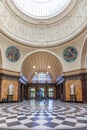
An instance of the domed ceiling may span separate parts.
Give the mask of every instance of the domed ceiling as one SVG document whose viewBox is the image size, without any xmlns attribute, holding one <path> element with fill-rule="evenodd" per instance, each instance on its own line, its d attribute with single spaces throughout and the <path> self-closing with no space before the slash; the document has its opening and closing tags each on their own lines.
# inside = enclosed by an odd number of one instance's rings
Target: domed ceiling
<svg viewBox="0 0 87 130">
<path fill-rule="evenodd" d="M 23 12 L 28 15 L 32 17 L 41 19 L 44 18 L 48 18 L 54 16 L 58 14 L 65 9 L 70 2 L 72 0 L 13 0 L 13 1 L 18 8 Z"/>
<path fill-rule="evenodd" d="M 1 0 L 0 3 L 0 29 L 2 32 L 4 34 L 11 39 L 16 42 L 16 43 L 33 47 L 52 47 L 60 45 L 67 43 L 74 38 L 84 30 L 87 24 L 87 0 Z"/>
</svg>

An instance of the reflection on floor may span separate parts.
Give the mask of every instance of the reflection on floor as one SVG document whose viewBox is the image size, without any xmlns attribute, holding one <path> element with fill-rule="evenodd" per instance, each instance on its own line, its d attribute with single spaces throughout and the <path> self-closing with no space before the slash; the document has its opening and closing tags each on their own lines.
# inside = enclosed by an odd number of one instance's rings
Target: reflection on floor
<svg viewBox="0 0 87 130">
<path fill-rule="evenodd" d="M 10 103 L 0 104 L 0 128 L 16 129 L 20 130 L 25 129 L 23 130 L 28 129 L 34 130 L 39 129 L 39 130 L 52 129 L 64 129 L 79 128 L 79 130 L 80 130 L 80 127 L 87 127 L 87 104 L 75 103 L 67 103 L 61 102 L 57 100 L 48 100 L 50 101 L 45 100 L 39 101 L 34 100 L 30 100 L 28 101 L 24 101 L 20 103 Z"/>
</svg>

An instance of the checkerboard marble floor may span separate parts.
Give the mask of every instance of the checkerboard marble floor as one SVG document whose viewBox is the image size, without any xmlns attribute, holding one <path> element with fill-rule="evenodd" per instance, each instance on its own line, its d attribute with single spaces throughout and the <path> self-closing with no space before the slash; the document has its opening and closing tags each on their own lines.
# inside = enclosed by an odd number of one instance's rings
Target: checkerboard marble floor
<svg viewBox="0 0 87 130">
<path fill-rule="evenodd" d="M 87 104 L 77 103 L 65 103 L 58 100 L 50 100 L 46 101 L 46 100 L 39 101 L 33 100 L 28 100 L 30 101 L 25 101 L 18 103 L 10 103 L 0 104 L 0 130 L 8 129 L 9 130 L 13 129 L 24 130 L 48 130 L 57 130 L 64 129 L 69 130 L 74 128 L 80 130 L 81 127 L 83 128 L 81 130 L 87 130 Z"/>
</svg>

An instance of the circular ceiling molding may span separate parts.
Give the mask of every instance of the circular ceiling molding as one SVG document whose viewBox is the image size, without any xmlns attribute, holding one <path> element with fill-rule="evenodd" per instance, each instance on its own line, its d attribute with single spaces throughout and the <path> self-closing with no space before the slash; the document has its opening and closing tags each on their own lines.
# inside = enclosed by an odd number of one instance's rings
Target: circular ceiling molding
<svg viewBox="0 0 87 130">
<path fill-rule="evenodd" d="M 72 0 L 13 0 L 13 2 L 17 7 L 17 8 L 23 12 L 25 14 L 31 17 L 39 19 L 44 19 L 52 17 L 57 15 L 63 11 L 69 4 L 71 1 Z"/>
<path fill-rule="evenodd" d="M 46 17 L 42 18 L 44 17 L 40 18 L 41 17 L 38 18 L 34 17 L 36 16 L 32 17 L 26 12 L 24 13 L 23 9 L 19 7 L 17 3 L 16 4 L 15 0 L 14 1 L 12 0 L 5 0 L 6 8 L 9 9 L 10 13 L 13 13 L 11 14 L 16 15 L 14 16 L 21 19 L 19 20 L 21 20 L 28 23 L 29 25 L 29 23 L 32 24 L 43 25 L 47 25 L 55 23 L 59 21 L 60 23 L 60 19 L 61 20 L 68 15 L 69 11 L 70 13 L 75 6 L 77 2 L 78 4 L 77 0 L 70 0 L 70 2 L 65 6 L 68 6 L 64 8 L 59 12 L 61 13 L 56 13 L 55 15 L 48 17 Z"/>
</svg>

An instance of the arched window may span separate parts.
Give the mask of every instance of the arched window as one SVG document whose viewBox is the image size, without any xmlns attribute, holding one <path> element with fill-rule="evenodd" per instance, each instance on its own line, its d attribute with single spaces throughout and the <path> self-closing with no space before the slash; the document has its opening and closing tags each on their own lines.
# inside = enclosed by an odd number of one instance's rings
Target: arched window
<svg viewBox="0 0 87 130">
<path fill-rule="evenodd" d="M 31 83 L 51 83 L 52 82 L 52 78 L 51 78 L 50 74 L 45 73 L 43 72 L 39 72 L 41 73 L 37 73 L 33 76 L 31 81 L 33 82 Z"/>
</svg>

